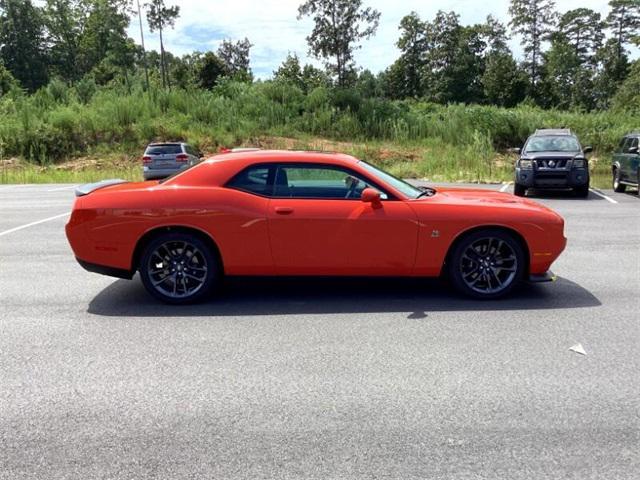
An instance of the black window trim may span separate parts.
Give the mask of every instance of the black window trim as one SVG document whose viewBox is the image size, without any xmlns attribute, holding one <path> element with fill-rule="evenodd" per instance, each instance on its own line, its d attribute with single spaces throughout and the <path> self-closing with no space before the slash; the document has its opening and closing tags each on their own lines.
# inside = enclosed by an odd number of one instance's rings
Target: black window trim
<svg viewBox="0 0 640 480">
<path fill-rule="evenodd" d="M 352 175 L 372 186 L 382 194 L 386 195 L 387 199 L 381 199 L 381 201 L 396 201 L 400 200 L 397 196 L 380 186 L 379 182 L 373 180 L 368 176 L 347 167 L 330 163 L 302 162 L 260 162 L 249 165 L 237 173 L 229 180 L 224 185 L 224 187 L 264 198 L 273 199 L 319 200 L 330 200 L 361 201 L 360 198 L 309 197 L 301 197 L 279 196 L 274 195 L 276 173 L 278 168 L 282 167 L 293 168 L 329 168 L 342 171 L 348 175 Z M 271 193 L 266 195 L 244 189 L 231 185 L 238 177 L 253 168 L 265 168 L 269 168 L 269 174 L 267 182 L 268 189 Z"/>
</svg>

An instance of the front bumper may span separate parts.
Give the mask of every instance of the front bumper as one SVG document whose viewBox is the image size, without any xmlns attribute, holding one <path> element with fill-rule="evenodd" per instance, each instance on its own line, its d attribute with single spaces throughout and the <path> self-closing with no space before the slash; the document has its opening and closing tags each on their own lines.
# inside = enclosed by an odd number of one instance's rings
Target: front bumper
<svg viewBox="0 0 640 480">
<path fill-rule="evenodd" d="M 146 180 L 150 180 L 163 179 L 175 174 L 185 169 L 185 167 L 176 168 L 156 169 L 152 169 L 148 167 L 143 167 L 143 178 Z"/>
<path fill-rule="evenodd" d="M 516 183 L 527 188 L 568 188 L 579 187 L 588 185 L 590 180 L 589 171 L 583 168 L 569 170 L 565 169 L 523 169 L 516 167 Z"/>
</svg>

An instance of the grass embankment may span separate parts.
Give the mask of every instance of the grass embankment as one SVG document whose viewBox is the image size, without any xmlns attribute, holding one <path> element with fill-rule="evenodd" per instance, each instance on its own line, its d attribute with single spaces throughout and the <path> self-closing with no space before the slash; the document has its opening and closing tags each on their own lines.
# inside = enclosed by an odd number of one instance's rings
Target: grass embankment
<svg viewBox="0 0 640 480">
<path fill-rule="evenodd" d="M 357 91 L 338 91 L 319 88 L 305 95 L 295 87 L 270 82 L 251 85 L 228 82 L 211 91 L 158 91 L 129 93 L 113 90 L 100 90 L 89 98 L 57 83 L 30 96 L 6 96 L 0 100 L 0 183 L 82 182 L 111 177 L 137 179 L 141 177 L 140 156 L 147 142 L 162 140 L 186 140 L 207 153 L 214 153 L 221 146 L 257 146 L 275 148 L 338 150 L 369 160 L 403 177 L 425 178 L 435 182 L 446 181 L 495 182 L 512 180 L 514 156 L 503 153 L 508 147 L 519 146 L 535 128 L 566 127 L 576 131 L 584 144 L 595 147 L 593 166 L 597 179 L 608 175 L 610 154 L 623 134 L 640 127 L 640 115 L 606 112 L 586 114 L 542 110 L 525 106 L 513 109 L 479 106 L 442 106 L 417 102 L 395 102 L 361 97 Z"/>
</svg>

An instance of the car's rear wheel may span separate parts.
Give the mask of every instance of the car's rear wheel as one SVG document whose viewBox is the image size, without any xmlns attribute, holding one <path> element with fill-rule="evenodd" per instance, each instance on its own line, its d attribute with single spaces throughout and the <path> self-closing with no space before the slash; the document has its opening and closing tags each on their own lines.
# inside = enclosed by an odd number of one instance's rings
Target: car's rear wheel
<svg viewBox="0 0 640 480">
<path fill-rule="evenodd" d="M 626 189 L 626 185 L 621 183 L 620 174 L 620 170 L 616 167 L 613 172 L 613 190 L 618 193 L 623 193 Z"/>
<path fill-rule="evenodd" d="M 507 232 L 500 230 L 490 229 L 469 234 L 457 243 L 450 257 L 448 267 L 449 276 L 454 287 L 463 294 L 479 299 L 494 299 L 502 297 L 513 291 L 522 280 L 526 269 L 526 261 L 523 248 L 515 237 Z"/>
<path fill-rule="evenodd" d="M 514 186 L 514 195 L 521 197 L 524 197 L 526 194 L 527 188 L 519 184 L 515 183 Z"/>
<path fill-rule="evenodd" d="M 185 304 L 198 302 L 205 298 L 211 291 L 219 279 L 220 271 L 219 263 L 210 246 L 195 235 L 184 233 L 167 233 L 153 239 L 146 247 L 142 256 L 139 267 L 140 276 L 145 287 L 150 294 L 161 301 L 172 304 Z"/>
</svg>

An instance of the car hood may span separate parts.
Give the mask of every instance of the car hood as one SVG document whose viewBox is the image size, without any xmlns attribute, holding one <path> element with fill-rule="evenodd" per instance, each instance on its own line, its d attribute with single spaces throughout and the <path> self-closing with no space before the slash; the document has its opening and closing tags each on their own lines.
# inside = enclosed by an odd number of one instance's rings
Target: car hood
<svg viewBox="0 0 640 480">
<path fill-rule="evenodd" d="M 468 206 L 479 206 L 488 207 L 492 206 L 510 208 L 520 208 L 544 212 L 555 212 L 547 207 L 534 201 L 524 198 L 517 197 L 511 194 L 483 189 L 443 188 L 437 188 L 437 195 L 430 198 L 438 198 L 439 202 L 455 205 Z"/>
<path fill-rule="evenodd" d="M 534 152 L 530 153 L 523 153 L 521 158 L 526 159 L 544 159 L 546 158 L 561 159 L 584 158 L 584 154 L 580 152 Z"/>
</svg>

